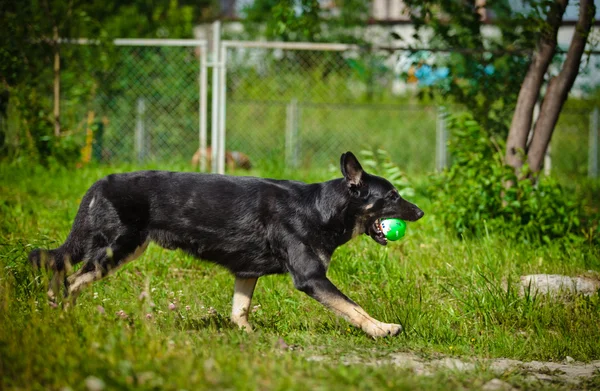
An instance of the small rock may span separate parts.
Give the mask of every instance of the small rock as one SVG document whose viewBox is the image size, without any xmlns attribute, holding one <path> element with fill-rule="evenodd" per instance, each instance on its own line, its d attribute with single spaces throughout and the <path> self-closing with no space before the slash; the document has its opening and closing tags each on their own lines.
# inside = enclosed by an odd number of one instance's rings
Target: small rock
<svg viewBox="0 0 600 391">
<path fill-rule="evenodd" d="M 520 276 L 520 294 L 523 295 L 530 289 L 532 294 L 537 293 L 550 295 L 554 296 L 562 294 L 582 294 L 587 296 L 594 295 L 600 288 L 600 280 L 587 277 L 572 277 L 563 275 L 543 274 L 536 274 L 532 275 Z"/>
<path fill-rule="evenodd" d="M 486 391 L 509 391 L 513 390 L 513 387 L 508 383 L 496 378 L 493 379 L 487 382 L 482 386 L 481 390 Z"/>
<path fill-rule="evenodd" d="M 464 362 L 458 359 L 454 358 L 447 357 L 442 359 L 431 362 L 434 366 L 441 367 L 462 372 L 467 371 L 471 371 L 475 369 L 475 365 L 472 363 Z"/>
<path fill-rule="evenodd" d="M 554 379 L 551 375 L 540 373 L 534 373 L 533 375 L 537 380 L 544 381 L 552 382 Z"/>
<path fill-rule="evenodd" d="M 89 391 L 100 391 L 104 389 L 105 388 L 105 384 L 102 380 L 98 378 L 93 376 L 90 376 L 85 379 L 85 384 L 88 390 Z"/>
<path fill-rule="evenodd" d="M 500 374 L 506 371 L 508 371 L 515 367 L 523 363 L 521 361 L 503 358 L 499 359 L 497 359 L 492 361 L 490 364 L 490 370 L 496 373 Z"/>
<path fill-rule="evenodd" d="M 566 356 L 565 361 L 567 363 L 573 363 L 575 360 L 571 357 L 570 356 Z"/>
</svg>

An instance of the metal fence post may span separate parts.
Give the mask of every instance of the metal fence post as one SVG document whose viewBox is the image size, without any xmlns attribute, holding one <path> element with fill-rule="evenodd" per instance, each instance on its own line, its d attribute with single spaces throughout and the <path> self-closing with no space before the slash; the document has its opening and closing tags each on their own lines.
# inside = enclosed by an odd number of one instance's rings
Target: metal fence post
<svg viewBox="0 0 600 391">
<path fill-rule="evenodd" d="M 219 71 L 219 86 L 220 90 L 219 95 L 219 136 L 218 167 L 218 174 L 225 174 L 226 156 L 226 148 L 225 150 L 226 142 L 226 72 L 227 50 L 226 46 L 220 43 Z"/>
<path fill-rule="evenodd" d="M 552 154 L 551 156 L 552 150 L 552 143 L 550 142 L 547 147 L 546 153 L 544 157 L 544 162 L 543 166 L 544 170 L 544 175 L 549 176 L 551 175 L 552 167 Z"/>
<path fill-rule="evenodd" d="M 207 44 L 199 45 L 200 53 L 200 62 L 199 85 L 199 142 L 200 161 L 199 166 L 201 172 L 205 172 L 207 168 L 207 100 Z"/>
<path fill-rule="evenodd" d="M 550 176 L 552 168 L 552 141 L 550 141 L 548 145 L 545 153 L 544 158 L 543 168 L 545 176 Z M 541 102 L 537 101 L 534 108 L 531 127 L 528 136 L 527 144 L 525 145 L 530 145 L 531 140 L 533 136 L 534 132 L 535 125 L 539 117 L 540 112 L 541 108 Z"/>
<path fill-rule="evenodd" d="M 145 147 L 145 128 L 144 123 L 145 103 L 144 98 L 141 97 L 137 99 L 136 112 L 135 140 L 135 149 L 138 162 L 142 162 L 144 159 L 146 154 Z"/>
<path fill-rule="evenodd" d="M 590 114 L 589 136 L 588 155 L 588 178 L 598 178 L 598 145 L 599 139 L 598 135 L 599 127 L 599 110 L 596 106 Z"/>
<path fill-rule="evenodd" d="M 441 171 L 448 167 L 447 156 L 447 137 L 446 119 L 447 113 L 445 107 L 438 107 L 438 114 L 436 124 L 436 171 Z"/>
<path fill-rule="evenodd" d="M 220 21 L 214 21 L 213 26 L 212 64 L 213 66 L 212 75 L 212 113 L 211 136 L 211 149 L 212 159 L 211 157 L 212 166 L 211 171 L 214 173 L 218 172 L 219 130 L 219 71 L 220 73 L 219 60 L 220 34 Z"/>
<path fill-rule="evenodd" d="M 286 126 L 285 143 L 286 165 L 290 168 L 296 168 L 298 164 L 298 139 L 297 141 L 298 133 L 298 103 L 296 98 L 293 98 L 286 107 Z"/>
</svg>

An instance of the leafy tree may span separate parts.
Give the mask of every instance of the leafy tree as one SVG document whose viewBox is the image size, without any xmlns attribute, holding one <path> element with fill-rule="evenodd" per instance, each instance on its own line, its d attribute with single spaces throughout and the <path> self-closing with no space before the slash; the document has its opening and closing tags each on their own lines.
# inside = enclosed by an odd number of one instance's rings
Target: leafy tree
<svg viewBox="0 0 600 391">
<path fill-rule="evenodd" d="M 320 17 L 319 13 L 320 9 L 320 3 L 316 0 L 301 0 L 298 2 L 291 0 L 280 1 L 270 0 L 258 0 L 245 9 L 247 25 L 252 31 L 256 31 L 256 25 L 260 23 L 265 23 L 265 33 L 266 37 L 271 39 L 276 38 L 286 41 L 315 41 L 321 32 Z"/>
<path fill-rule="evenodd" d="M 85 13 L 81 12 L 80 4 L 70 1 L 33 0 L 25 2 L 3 1 L 1 11 L 5 32 L 0 39 L 0 71 L 4 102 L 2 106 L 7 109 L 9 99 L 13 99 L 20 114 L 25 136 L 23 142 L 42 154 L 47 154 L 52 148 L 54 139 L 61 134 L 60 114 L 58 98 L 60 94 L 60 46 L 57 38 L 78 35 L 87 30 L 89 25 Z M 53 85 L 54 105 L 53 114 L 47 113 L 48 102 L 46 96 L 50 95 L 51 88 L 45 87 Z M 47 80 L 54 80 L 51 85 Z"/>
<path fill-rule="evenodd" d="M 550 78 L 545 95 L 543 98 L 538 119 L 533 129 L 531 127 L 534 107 L 540 95 L 546 72 L 557 51 L 557 35 L 568 0 L 557 0 L 546 3 L 547 15 L 546 22 L 536 41 L 536 47 L 526 76 L 520 91 L 507 142 L 505 161 L 518 172 L 523 164 L 522 150 L 526 152 L 529 169 L 533 172 L 538 172 L 541 168 L 553 131 L 565 101 L 579 71 L 581 60 L 589 35 L 596 10 L 594 0 L 580 0 L 579 16 L 566 58 L 558 75 Z M 527 140 L 532 131 L 531 142 L 527 146 Z"/>
<path fill-rule="evenodd" d="M 509 0 L 487 2 L 486 7 L 495 15 L 494 24 L 498 30 L 498 35 L 484 36 L 481 1 L 473 0 L 458 1 L 452 0 L 405 0 L 411 8 L 411 17 L 419 34 L 430 28 L 433 33 L 435 43 L 444 48 L 457 49 L 450 57 L 449 65 L 453 78 L 439 90 L 444 96 L 464 105 L 473 113 L 474 119 L 492 134 L 504 138 L 508 133 L 505 162 L 519 171 L 523 163 L 523 155 L 527 154 L 531 174 L 539 171 L 558 116 L 579 69 L 580 62 L 595 12 L 594 0 L 580 0 L 580 15 L 566 60 L 559 76 L 550 79 L 538 121 L 535 126 L 531 143 L 526 145 L 531 129 L 534 104 L 540 99 L 540 93 L 549 65 L 557 54 L 556 37 L 558 29 L 561 24 L 567 0 L 523 0 L 523 8 L 516 10 Z"/>
<path fill-rule="evenodd" d="M 409 0 L 405 2 L 411 9 L 410 15 L 417 31 L 416 36 L 432 40 L 422 45 L 451 50 L 448 56 L 440 55 L 441 59 L 440 64 L 449 67 L 451 76 L 442 83 L 430 87 L 430 93 L 438 92 L 448 101 L 468 107 L 477 121 L 494 136 L 505 137 L 511 112 L 516 101 L 519 87 L 526 71 L 527 61 L 523 54 L 532 49 L 536 17 L 513 12 L 505 1 L 489 2 L 496 16 L 495 22 L 500 34 L 486 37 L 480 8 L 475 0 L 463 1 L 442 0 L 420 1 Z"/>
<path fill-rule="evenodd" d="M 361 43 L 362 39 L 357 33 L 355 27 L 359 26 L 364 27 L 368 19 L 370 2 L 363 0 L 346 0 L 335 2 L 334 9 L 323 9 L 321 3 L 317 0 L 302 0 L 298 1 L 290 0 L 281 1 L 269 0 L 255 0 L 243 10 L 245 27 L 249 31 L 256 36 L 264 27 L 264 35 L 269 39 L 288 41 L 337 42 Z"/>
<path fill-rule="evenodd" d="M 101 45 L 98 50 L 81 51 L 70 45 L 61 44 L 61 40 L 85 37 L 106 42 L 111 38 L 126 36 L 131 37 L 187 38 L 192 36 L 194 24 L 216 15 L 214 0 L 106 0 L 42 0 L 20 1 L 1 0 L 0 11 L 4 32 L 0 37 L 0 116 L 6 118 L 9 99 L 19 115 L 22 131 L 18 136 L 17 142 L 38 153 L 40 157 L 58 153 L 61 148 L 68 144 L 67 156 L 75 156 L 76 145 L 69 142 L 68 132 L 64 132 L 59 102 L 61 94 L 61 79 L 74 81 L 68 88 L 76 89 L 64 95 L 74 96 L 78 99 L 87 95 L 97 87 L 93 77 L 108 69 L 111 58 L 105 54 L 110 52 L 109 46 Z M 0 141 L 5 138 L 3 125 L 0 129 Z M 69 101 L 66 106 L 75 106 Z M 52 113 L 47 109 L 54 106 Z M 86 88 L 87 94 L 81 90 Z"/>
</svg>

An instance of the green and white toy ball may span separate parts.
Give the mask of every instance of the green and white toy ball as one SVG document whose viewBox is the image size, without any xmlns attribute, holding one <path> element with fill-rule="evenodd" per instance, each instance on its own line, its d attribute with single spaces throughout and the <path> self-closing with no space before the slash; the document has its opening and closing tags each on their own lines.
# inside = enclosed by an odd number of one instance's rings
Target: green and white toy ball
<svg viewBox="0 0 600 391">
<path fill-rule="evenodd" d="M 405 235 L 406 231 L 407 225 L 405 221 L 400 219 L 382 219 L 380 223 L 381 229 L 387 240 L 392 241 L 396 241 L 400 239 Z"/>
</svg>

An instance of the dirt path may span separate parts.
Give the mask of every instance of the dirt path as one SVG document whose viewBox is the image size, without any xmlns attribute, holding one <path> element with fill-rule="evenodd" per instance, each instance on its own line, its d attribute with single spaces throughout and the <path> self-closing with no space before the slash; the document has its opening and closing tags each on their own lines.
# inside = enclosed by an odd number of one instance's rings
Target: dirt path
<svg viewBox="0 0 600 391">
<path fill-rule="evenodd" d="M 370 359 L 353 355 L 340 357 L 340 362 L 345 365 L 370 365 L 375 366 L 390 365 L 405 369 L 411 370 L 417 375 L 430 376 L 435 372 L 441 370 L 447 370 L 463 372 L 488 370 L 499 375 L 509 372 L 519 371 L 526 379 L 533 381 L 546 381 L 554 383 L 565 383 L 576 384 L 596 376 L 600 376 L 600 359 L 589 363 L 576 362 L 569 356 L 563 363 L 534 361 L 526 362 L 509 359 L 463 359 L 447 357 L 434 359 L 426 359 L 409 352 L 391 353 L 382 357 Z M 511 385 L 498 379 L 493 379 L 484 386 L 484 390 L 513 390 Z M 331 361 L 331 358 L 323 355 L 313 355 L 306 358 L 310 361 Z"/>
</svg>

